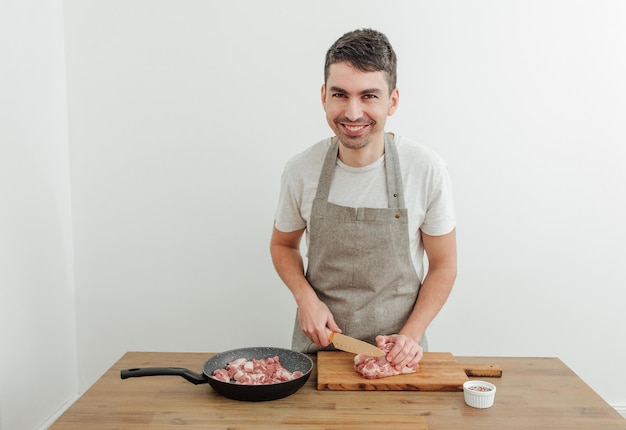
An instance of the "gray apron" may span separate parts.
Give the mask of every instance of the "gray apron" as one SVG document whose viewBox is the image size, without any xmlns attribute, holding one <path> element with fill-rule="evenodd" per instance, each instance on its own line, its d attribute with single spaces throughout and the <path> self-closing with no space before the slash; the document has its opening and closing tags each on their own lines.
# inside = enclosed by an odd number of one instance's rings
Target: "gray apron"
<svg viewBox="0 0 626 430">
<path fill-rule="evenodd" d="M 374 343 L 377 335 L 395 334 L 403 327 L 414 307 L 420 286 L 420 281 L 411 259 L 409 241 L 407 210 L 405 206 L 401 174 L 396 145 L 385 133 L 385 166 L 388 196 L 388 208 L 357 208 L 340 206 L 328 202 L 330 187 L 335 172 L 338 149 L 338 140 L 332 143 L 327 153 L 321 172 L 311 214 L 307 273 L 306 277 L 318 296 L 329 308 L 344 334 Z M 301 330 L 296 316 L 292 342 L 292 349 L 306 353 L 315 353 L 319 349 Z"/>
</svg>

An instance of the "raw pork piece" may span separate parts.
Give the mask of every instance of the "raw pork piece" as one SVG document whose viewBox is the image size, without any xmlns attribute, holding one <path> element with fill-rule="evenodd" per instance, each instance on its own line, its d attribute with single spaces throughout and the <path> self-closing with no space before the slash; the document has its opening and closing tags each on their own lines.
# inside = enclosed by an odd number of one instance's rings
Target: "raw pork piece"
<svg viewBox="0 0 626 430">
<path fill-rule="evenodd" d="M 367 379 L 376 379 L 403 374 L 413 373 L 417 371 L 419 364 L 414 368 L 406 366 L 399 370 L 392 366 L 385 356 L 379 357 L 374 357 L 361 354 L 355 356 L 354 361 L 354 369 Z M 387 342 L 381 349 L 385 352 L 389 352 L 395 344 L 394 342 Z"/>
<path fill-rule="evenodd" d="M 213 377 L 223 382 L 227 382 L 250 385 L 273 384 L 289 381 L 297 378 L 303 376 L 303 372 L 297 371 L 292 373 L 287 370 L 280 364 L 279 357 L 275 356 L 267 359 L 255 359 L 249 360 L 242 358 L 229 362 L 225 369 L 218 369 L 213 372 Z"/>
</svg>

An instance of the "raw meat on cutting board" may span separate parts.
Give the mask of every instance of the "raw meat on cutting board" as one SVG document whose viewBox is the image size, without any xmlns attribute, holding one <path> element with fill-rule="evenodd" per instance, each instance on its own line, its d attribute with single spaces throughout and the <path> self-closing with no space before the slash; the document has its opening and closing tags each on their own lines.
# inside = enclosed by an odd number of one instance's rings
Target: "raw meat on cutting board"
<svg viewBox="0 0 626 430">
<path fill-rule="evenodd" d="M 419 367 L 419 363 L 414 367 L 410 367 L 406 366 L 399 370 L 392 366 L 385 356 L 379 357 L 374 357 L 361 354 L 355 356 L 354 361 L 354 369 L 367 379 L 376 379 L 403 374 L 415 373 Z M 385 352 L 389 352 L 396 343 L 389 341 L 381 349 Z"/>
</svg>

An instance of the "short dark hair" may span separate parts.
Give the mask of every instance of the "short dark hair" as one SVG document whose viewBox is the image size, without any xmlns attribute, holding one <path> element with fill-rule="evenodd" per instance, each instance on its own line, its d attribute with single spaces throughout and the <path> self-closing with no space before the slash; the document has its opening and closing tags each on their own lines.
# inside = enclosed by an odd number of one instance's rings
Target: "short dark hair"
<svg viewBox="0 0 626 430">
<path fill-rule="evenodd" d="M 396 83 L 397 77 L 396 72 L 397 60 L 396 55 L 387 37 L 381 32 L 371 29 L 359 29 L 347 33 L 340 37 L 329 49 L 326 54 L 324 73 L 324 82 L 327 82 L 331 65 L 336 63 L 345 62 L 358 69 L 365 72 L 369 72 L 382 71 L 387 73 L 387 78 L 390 92 L 396 88 Z"/>
</svg>

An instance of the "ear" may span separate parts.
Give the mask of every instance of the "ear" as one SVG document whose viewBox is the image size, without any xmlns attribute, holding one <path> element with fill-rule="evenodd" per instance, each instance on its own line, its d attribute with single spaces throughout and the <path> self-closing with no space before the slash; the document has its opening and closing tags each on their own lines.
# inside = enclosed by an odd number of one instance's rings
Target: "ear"
<svg viewBox="0 0 626 430">
<path fill-rule="evenodd" d="M 397 109 L 399 102 L 399 92 L 398 88 L 396 88 L 391 92 L 390 99 L 390 104 L 388 110 L 388 116 L 392 116 L 395 112 Z"/>
<path fill-rule="evenodd" d="M 326 86 L 324 83 L 321 88 L 321 99 L 324 110 L 326 109 Z"/>
</svg>

